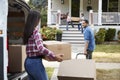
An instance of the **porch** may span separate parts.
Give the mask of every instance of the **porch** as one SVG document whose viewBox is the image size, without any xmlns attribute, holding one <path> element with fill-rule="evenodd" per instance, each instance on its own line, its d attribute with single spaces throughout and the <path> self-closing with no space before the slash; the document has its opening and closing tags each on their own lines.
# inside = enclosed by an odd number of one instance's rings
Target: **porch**
<svg viewBox="0 0 120 80">
<path fill-rule="evenodd" d="M 120 23 L 120 0 L 114 0 L 116 1 L 108 0 L 48 0 L 48 19 L 47 24 L 50 25 L 55 24 L 57 25 L 66 24 L 66 13 L 69 12 L 71 17 L 80 17 L 80 14 L 83 13 L 84 13 L 85 17 L 85 19 L 88 19 L 89 20 L 91 24 L 96 25 L 119 25 Z M 93 10 L 92 15 L 90 11 L 90 10 Z"/>
</svg>

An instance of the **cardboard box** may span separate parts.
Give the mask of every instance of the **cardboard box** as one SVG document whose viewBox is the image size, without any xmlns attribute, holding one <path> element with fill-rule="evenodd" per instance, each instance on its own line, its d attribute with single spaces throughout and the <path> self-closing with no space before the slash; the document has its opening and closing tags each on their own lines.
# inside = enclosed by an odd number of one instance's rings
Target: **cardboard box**
<svg viewBox="0 0 120 80">
<path fill-rule="evenodd" d="M 78 17 L 71 17 L 71 20 L 77 22 L 81 21 L 80 20 L 80 18 Z"/>
<path fill-rule="evenodd" d="M 9 48 L 9 53 L 8 54 L 9 58 L 9 62 L 8 60 L 9 64 L 9 72 L 14 72 L 12 73 L 17 72 L 21 72 L 25 70 L 24 67 L 24 63 L 26 56 L 26 46 L 22 45 L 10 45 Z"/>
<path fill-rule="evenodd" d="M 69 60 L 61 62 L 58 73 L 58 77 L 57 75 L 58 79 L 59 80 L 96 80 L 96 72 L 95 61 L 91 60 Z"/>
<path fill-rule="evenodd" d="M 70 60 L 71 58 L 71 45 L 69 43 L 57 41 L 44 41 L 44 46 L 55 53 L 56 54 L 64 54 L 63 60 Z"/>
</svg>

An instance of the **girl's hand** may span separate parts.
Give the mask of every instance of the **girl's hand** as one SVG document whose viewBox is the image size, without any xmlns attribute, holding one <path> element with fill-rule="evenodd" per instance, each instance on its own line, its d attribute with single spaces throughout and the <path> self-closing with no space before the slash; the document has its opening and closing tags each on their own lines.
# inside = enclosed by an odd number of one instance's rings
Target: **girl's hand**
<svg viewBox="0 0 120 80">
<path fill-rule="evenodd" d="M 56 61 L 60 62 L 63 61 L 63 56 L 65 55 L 61 54 L 57 54 L 56 56 L 55 54 L 55 59 L 52 59 L 52 60 L 48 57 L 50 56 L 46 56 L 42 59 L 44 59 L 48 61 Z"/>
<path fill-rule="evenodd" d="M 56 61 L 61 62 L 63 61 L 63 56 L 65 55 L 61 54 L 57 54 L 55 58 L 56 58 Z"/>
</svg>

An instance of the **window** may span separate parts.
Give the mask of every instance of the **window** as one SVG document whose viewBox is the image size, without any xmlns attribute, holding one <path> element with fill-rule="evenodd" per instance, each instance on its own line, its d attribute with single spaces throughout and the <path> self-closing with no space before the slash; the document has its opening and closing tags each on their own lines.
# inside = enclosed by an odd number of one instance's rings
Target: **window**
<svg viewBox="0 0 120 80">
<path fill-rule="evenodd" d="M 109 3 L 108 8 L 109 12 L 118 12 L 118 0 L 109 0 Z"/>
<path fill-rule="evenodd" d="M 103 12 L 118 12 L 118 0 L 102 0 L 102 8 Z"/>
</svg>

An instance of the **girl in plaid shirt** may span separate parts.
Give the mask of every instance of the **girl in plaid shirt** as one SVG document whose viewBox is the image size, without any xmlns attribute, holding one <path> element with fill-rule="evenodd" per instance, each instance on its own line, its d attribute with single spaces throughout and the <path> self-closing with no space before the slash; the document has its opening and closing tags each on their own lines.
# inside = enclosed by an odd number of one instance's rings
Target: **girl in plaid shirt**
<svg viewBox="0 0 120 80">
<path fill-rule="evenodd" d="M 42 58 L 46 59 L 50 61 L 56 61 L 61 62 L 62 60 L 63 55 L 62 54 L 56 55 L 54 53 L 43 46 L 43 41 L 41 37 L 41 33 L 40 35 L 39 31 L 38 27 L 37 27 L 40 21 L 40 13 L 36 11 L 31 10 L 28 15 L 24 31 L 24 36 L 23 41 L 26 46 L 26 51 L 27 57 L 25 61 L 25 68 L 28 74 L 29 80 L 48 80 L 48 77 L 47 77 L 45 69 L 42 62 Z"/>
</svg>

